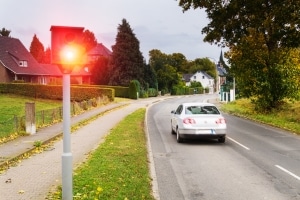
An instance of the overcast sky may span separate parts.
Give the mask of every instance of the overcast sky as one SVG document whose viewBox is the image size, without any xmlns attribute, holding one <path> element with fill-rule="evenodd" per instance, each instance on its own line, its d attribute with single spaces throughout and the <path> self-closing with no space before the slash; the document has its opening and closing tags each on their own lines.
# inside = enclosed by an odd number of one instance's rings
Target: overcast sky
<svg viewBox="0 0 300 200">
<path fill-rule="evenodd" d="M 157 49 L 166 54 L 181 53 L 189 60 L 207 57 L 218 61 L 221 49 L 218 46 L 203 42 L 204 35 L 201 34 L 201 30 L 208 22 L 205 11 L 192 9 L 184 13 L 182 12 L 182 8 L 178 6 L 178 1 L 172 0 L 0 0 L 0 29 L 5 28 L 11 31 L 11 36 L 19 39 L 28 50 L 35 33 L 45 48 L 51 46 L 51 35 L 50 28 L 52 25 L 59 26 L 71 26 L 82 27 L 94 33 L 98 43 L 102 43 L 111 50 L 111 46 L 115 44 L 115 40 L 117 33 L 117 29 L 123 18 L 126 19 L 140 43 L 140 49 L 147 62 L 149 58 L 149 51 L 153 49 Z"/>
</svg>

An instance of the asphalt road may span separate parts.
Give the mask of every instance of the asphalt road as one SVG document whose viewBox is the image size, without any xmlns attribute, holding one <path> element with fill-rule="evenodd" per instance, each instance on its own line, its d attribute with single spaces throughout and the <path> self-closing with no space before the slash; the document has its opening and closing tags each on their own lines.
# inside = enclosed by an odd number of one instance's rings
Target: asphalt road
<svg viewBox="0 0 300 200">
<path fill-rule="evenodd" d="M 154 173 L 156 173 L 157 185 L 158 193 L 161 200 L 180 200 L 184 199 L 191 200 L 238 200 L 242 199 L 257 200 L 296 200 L 300 199 L 300 137 L 284 131 L 264 125 L 228 115 L 225 115 L 227 120 L 228 130 L 226 142 L 223 144 L 213 140 L 205 140 L 187 141 L 181 144 L 176 142 L 176 136 L 171 134 L 170 121 L 170 112 L 175 109 L 180 102 L 189 101 L 205 101 L 216 96 L 210 95 L 194 95 L 196 96 L 174 98 L 163 101 L 153 105 L 148 109 L 147 116 L 147 121 L 149 138 L 154 164 Z"/>
</svg>

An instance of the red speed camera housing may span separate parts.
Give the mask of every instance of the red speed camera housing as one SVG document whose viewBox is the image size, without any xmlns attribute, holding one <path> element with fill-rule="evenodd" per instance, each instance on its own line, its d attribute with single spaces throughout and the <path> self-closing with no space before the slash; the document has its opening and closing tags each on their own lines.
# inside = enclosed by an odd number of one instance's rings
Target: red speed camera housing
<svg viewBox="0 0 300 200">
<path fill-rule="evenodd" d="M 62 69 L 62 73 L 69 73 L 70 69 L 71 68 L 77 65 L 84 65 L 84 58 L 85 50 L 83 46 L 83 32 L 84 28 L 82 27 L 55 26 L 51 26 L 50 30 L 51 32 L 51 50 L 52 54 L 51 57 L 51 63 L 59 65 Z"/>
</svg>

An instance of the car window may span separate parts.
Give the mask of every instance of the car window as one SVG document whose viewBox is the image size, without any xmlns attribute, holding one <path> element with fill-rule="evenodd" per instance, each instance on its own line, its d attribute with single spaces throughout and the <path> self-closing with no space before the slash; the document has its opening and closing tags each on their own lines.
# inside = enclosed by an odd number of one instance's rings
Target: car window
<svg viewBox="0 0 300 200">
<path fill-rule="evenodd" d="M 183 110 L 183 106 L 181 104 L 177 109 L 175 114 L 181 114 L 182 110 Z"/>
<path fill-rule="evenodd" d="M 220 113 L 216 107 L 214 106 L 188 106 L 187 108 L 186 106 L 185 113 L 188 114 L 220 114 Z"/>
</svg>

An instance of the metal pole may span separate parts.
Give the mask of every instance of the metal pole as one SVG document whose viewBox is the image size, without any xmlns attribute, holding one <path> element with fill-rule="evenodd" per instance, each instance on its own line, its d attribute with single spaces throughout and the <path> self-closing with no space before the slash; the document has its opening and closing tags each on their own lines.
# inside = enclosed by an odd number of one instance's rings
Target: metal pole
<svg viewBox="0 0 300 200">
<path fill-rule="evenodd" d="M 73 199 L 72 172 L 72 162 L 71 143 L 71 139 L 70 130 L 71 122 L 70 124 L 71 119 L 70 114 L 70 74 L 65 74 L 64 72 L 63 77 L 63 144 L 62 165 L 62 199 L 65 200 L 71 200 Z"/>
<path fill-rule="evenodd" d="M 233 77 L 233 99 L 232 99 L 234 102 L 235 98 L 235 77 Z"/>
</svg>

